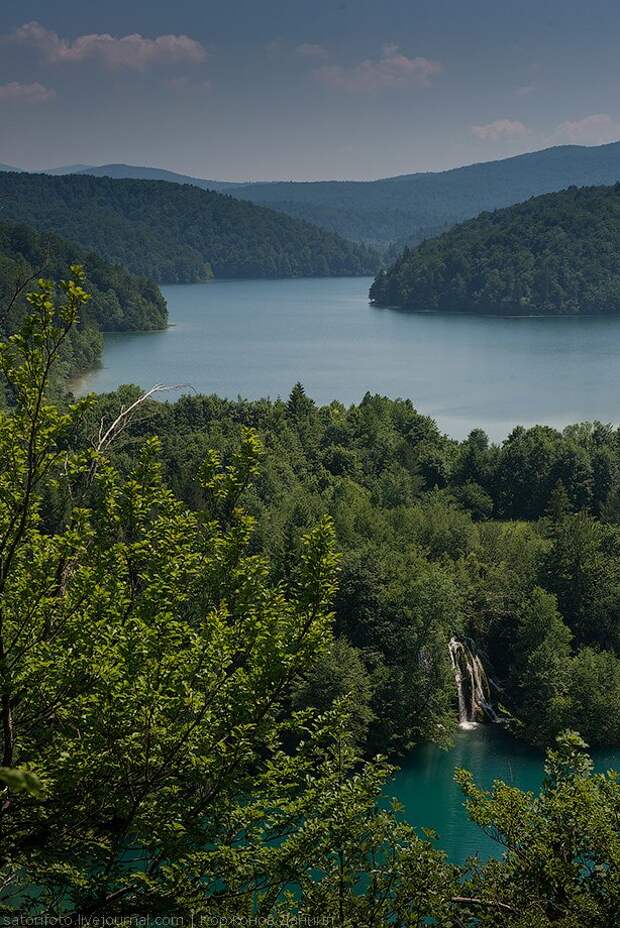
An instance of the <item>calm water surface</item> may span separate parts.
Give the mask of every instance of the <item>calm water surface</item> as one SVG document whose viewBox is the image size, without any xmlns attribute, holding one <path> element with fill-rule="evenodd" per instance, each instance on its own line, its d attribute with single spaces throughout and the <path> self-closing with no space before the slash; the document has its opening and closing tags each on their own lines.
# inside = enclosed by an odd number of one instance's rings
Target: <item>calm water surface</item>
<svg viewBox="0 0 620 928">
<path fill-rule="evenodd" d="M 77 383 L 78 392 L 112 390 L 122 383 L 136 383 L 148 388 L 155 383 L 188 384 L 198 392 L 215 393 L 232 398 L 286 397 L 297 380 L 303 381 L 308 393 L 321 404 L 336 398 L 347 404 L 359 401 L 366 391 L 411 399 L 419 410 L 436 418 L 441 428 L 459 439 L 475 427 L 484 427 L 493 439 L 503 439 L 515 425 L 540 422 L 560 427 L 572 422 L 594 418 L 613 423 L 620 421 L 620 318 L 511 319 L 415 314 L 373 308 L 367 300 L 370 278 L 257 281 L 216 281 L 205 284 L 163 287 L 168 302 L 171 326 L 166 332 L 106 336 L 103 366 Z"/>
<path fill-rule="evenodd" d="M 432 745 L 419 745 L 403 762 L 394 782 L 387 787 L 386 793 L 397 798 L 404 807 L 403 817 L 418 827 L 430 827 L 439 834 L 438 846 L 447 851 L 451 863 L 462 863 L 472 854 L 479 854 L 482 859 L 501 855 L 503 849 L 470 822 L 464 810 L 461 791 L 454 782 L 455 768 L 462 767 L 471 770 L 478 784 L 487 788 L 498 778 L 523 790 L 539 791 L 543 778 L 543 754 L 533 751 L 511 738 L 497 726 L 482 725 L 472 731 L 459 731 L 454 747 L 449 752 Z M 620 769 L 620 749 L 592 752 L 597 770 Z"/>
</svg>

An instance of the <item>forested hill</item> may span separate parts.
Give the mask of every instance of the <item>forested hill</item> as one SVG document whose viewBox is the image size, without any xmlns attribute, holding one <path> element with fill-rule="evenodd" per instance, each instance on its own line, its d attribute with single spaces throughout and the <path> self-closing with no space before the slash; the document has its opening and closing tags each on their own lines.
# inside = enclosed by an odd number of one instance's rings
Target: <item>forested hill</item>
<svg viewBox="0 0 620 928">
<path fill-rule="evenodd" d="M 135 272 L 162 282 L 194 282 L 216 277 L 246 278 L 263 277 L 344 276 L 375 273 L 379 257 L 366 246 L 350 243 L 333 233 L 252 204 L 199 188 L 156 181 L 114 179 L 84 175 L 51 176 L 22 173 L 0 173 L 0 196 L 5 217 L 34 225 L 39 230 L 56 232 Z"/>
<path fill-rule="evenodd" d="M 80 326 L 72 332 L 63 359 L 65 376 L 80 373 L 99 359 L 101 348 L 100 331 L 139 331 L 165 328 L 167 321 L 166 303 L 156 284 L 145 278 L 134 276 L 120 266 L 112 264 L 80 246 L 49 233 L 39 233 L 20 223 L 0 222 L 0 307 L 6 307 L 15 293 L 16 285 L 35 275 L 44 275 L 56 280 L 66 276 L 68 266 L 80 262 L 87 270 L 86 287 L 93 297 L 83 310 Z M 7 329 L 13 331 L 24 313 L 24 300 L 18 300 L 13 306 L 8 320 L 2 319 Z"/>
<path fill-rule="evenodd" d="M 612 313 L 620 310 L 620 183 L 612 187 L 573 188 L 531 199 L 526 203 L 489 213 L 484 213 L 438 237 L 424 242 L 412 251 L 407 250 L 388 271 L 378 276 L 370 291 L 371 298 L 379 305 L 393 305 L 420 311 L 467 312 L 506 315 L 546 315 Z"/>
<path fill-rule="evenodd" d="M 620 142 L 599 146 L 561 146 L 497 161 L 476 164 L 436 173 L 419 173 L 367 182 L 329 181 L 302 183 L 285 182 L 253 184 L 234 188 L 234 196 L 260 203 L 329 228 L 350 239 L 383 244 L 394 242 L 417 243 L 483 211 L 511 205 L 536 195 L 560 190 L 569 186 L 612 184 L 620 179 Z"/>
</svg>

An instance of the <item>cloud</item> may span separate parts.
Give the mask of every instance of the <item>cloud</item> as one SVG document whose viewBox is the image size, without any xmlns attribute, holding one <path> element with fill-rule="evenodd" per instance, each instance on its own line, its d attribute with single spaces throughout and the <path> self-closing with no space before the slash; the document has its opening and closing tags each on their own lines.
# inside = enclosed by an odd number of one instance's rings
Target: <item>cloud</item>
<svg viewBox="0 0 620 928">
<path fill-rule="evenodd" d="M 516 88 L 514 92 L 517 97 L 525 97 L 530 95 L 535 92 L 536 89 L 534 85 L 525 85 Z"/>
<path fill-rule="evenodd" d="M 355 93 L 366 93 L 384 89 L 410 86 L 428 87 L 431 82 L 431 78 L 442 70 L 441 64 L 424 57 L 411 58 L 402 53 L 396 45 L 385 45 L 380 57 L 375 59 L 367 59 L 351 67 L 345 67 L 337 65 L 326 65 L 314 71 L 316 79 L 334 89 Z"/>
<path fill-rule="evenodd" d="M 184 75 L 170 78 L 164 81 L 165 86 L 176 92 L 183 93 L 207 93 L 211 91 L 213 86 L 211 81 L 207 79 L 200 79 L 196 80 Z"/>
<path fill-rule="evenodd" d="M 471 127 L 472 134 L 478 138 L 485 141 L 508 141 L 523 138 L 530 134 L 530 129 L 523 123 L 517 120 L 505 119 L 498 119 L 491 123 L 480 125 L 475 125 Z"/>
<path fill-rule="evenodd" d="M 471 126 L 471 133 L 482 141 L 493 142 L 515 141 L 527 138 L 528 144 L 545 147 L 569 143 L 587 145 L 603 144 L 620 138 L 620 121 L 605 113 L 597 113 L 575 120 L 568 120 L 548 130 L 532 129 L 520 121 L 508 119 L 499 119 L 488 124 Z"/>
<path fill-rule="evenodd" d="M 620 137 L 620 122 L 612 118 L 608 113 L 598 113 L 573 121 L 565 121 L 556 128 L 554 135 L 555 139 L 574 143 L 589 144 L 600 144 L 614 140 Z"/>
<path fill-rule="evenodd" d="M 106 33 L 100 34 L 95 33 L 79 36 L 72 41 L 62 37 L 37 22 L 30 22 L 20 27 L 8 38 L 11 42 L 38 49 L 51 63 L 78 62 L 89 60 L 98 61 L 111 68 L 128 68 L 142 71 L 151 64 L 184 62 L 193 64 L 203 62 L 208 54 L 201 43 L 185 35 L 162 35 L 150 40 L 137 33 L 117 38 Z"/>
<path fill-rule="evenodd" d="M 295 47 L 295 52 L 302 57 L 310 59 L 323 59 L 327 57 L 327 51 L 322 45 L 307 43 L 303 43 Z"/>
<path fill-rule="evenodd" d="M 41 103 L 51 99 L 56 95 L 54 90 L 46 87 L 38 82 L 26 84 L 15 82 L 11 82 L 0 86 L 0 101 L 16 101 L 24 103 L 33 104 Z"/>
</svg>

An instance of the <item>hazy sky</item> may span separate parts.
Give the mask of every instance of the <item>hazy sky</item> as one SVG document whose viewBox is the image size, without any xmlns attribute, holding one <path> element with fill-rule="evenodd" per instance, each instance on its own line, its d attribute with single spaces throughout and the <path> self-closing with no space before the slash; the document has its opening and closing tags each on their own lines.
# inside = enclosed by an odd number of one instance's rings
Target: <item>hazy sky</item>
<svg viewBox="0 0 620 928">
<path fill-rule="evenodd" d="M 365 179 L 423 170 L 437 170 L 568 142 L 595 144 L 620 138 L 619 74 L 620 4 L 611 0 L 546 0 L 271 0 L 149 0 L 54 0 L 4 0 L 0 6 L 0 161 L 30 169 L 63 164 L 121 162 L 158 166 L 211 179 Z"/>
</svg>

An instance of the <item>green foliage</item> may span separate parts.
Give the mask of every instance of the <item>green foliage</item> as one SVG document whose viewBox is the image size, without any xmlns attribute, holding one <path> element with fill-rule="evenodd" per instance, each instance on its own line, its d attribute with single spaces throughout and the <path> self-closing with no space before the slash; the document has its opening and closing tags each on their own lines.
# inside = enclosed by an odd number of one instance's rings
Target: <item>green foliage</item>
<svg viewBox="0 0 620 928">
<path fill-rule="evenodd" d="M 438 895 L 456 876 L 438 853 L 376 804 L 389 769 L 383 761 L 362 764 L 354 747 L 355 731 L 348 702 L 362 694 L 359 686 L 327 700 L 323 715 L 310 708 L 290 709 L 295 693 L 338 652 L 330 631 L 337 564 L 331 519 L 325 518 L 300 538 L 299 552 L 287 583 L 273 581 L 268 558 L 249 549 L 256 522 L 241 506 L 241 495 L 256 476 L 262 446 L 252 429 L 244 429 L 230 464 L 210 454 L 199 476 L 211 506 L 192 512 L 164 484 L 157 439 L 147 438 L 124 475 L 100 446 L 87 451 L 73 448 L 69 438 L 93 402 L 85 399 L 62 412 L 46 397 L 50 371 L 87 297 L 82 268 L 74 265 L 71 278 L 57 286 L 43 279 L 27 298 L 31 310 L 16 333 L 0 345 L 0 368 L 15 392 L 14 407 L 0 415 L 0 708 L 2 754 L 0 810 L 0 916 L 61 916 L 70 925 L 96 916 L 175 915 L 226 919 L 336 910 L 341 925 L 409 912 L 407 924 L 418 925 L 450 908 L 449 898 Z M 53 532 L 45 527 L 42 514 L 51 492 L 65 501 Z"/>
<path fill-rule="evenodd" d="M 165 328 L 167 321 L 166 304 L 157 286 L 147 279 L 134 276 L 118 265 L 114 265 L 81 247 L 50 233 L 41 234 L 27 226 L 15 223 L 1 222 L 0 227 L 0 251 L 3 275 L 0 279 L 0 299 L 4 306 L 18 277 L 27 278 L 36 271 L 56 280 L 60 279 L 66 267 L 78 263 L 86 267 L 86 285 L 91 296 L 87 311 L 81 313 L 81 321 L 92 320 L 104 331 L 148 330 Z"/>
<path fill-rule="evenodd" d="M 0 193 L 5 217 L 30 224 L 42 232 L 55 232 L 117 264 L 125 265 L 132 273 L 167 283 L 204 281 L 212 277 L 253 278 L 344 276 L 375 273 L 379 257 L 366 246 L 353 244 L 328 231 L 220 193 L 164 182 L 72 175 L 59 176 L 0 173 Z"/>
<path fill-rule="evenodd" d="M 590 647 L 584 647 L 578 651 L 570 665 L 570 700 L 564 715 L 564 724 L 570 724 L 581 731 L 588 732 L 588 736 L 592 742 L 599 745 L 620 743 L 620 662 L 614 653 Z"/>
<path fill-rule="evenodd" d="M 381 305 L 395 305 L 421 311 L 472 312 L 499 315 L 565 315 L 619 312 L 620 308 L 620 278 L 616 257 L 620 239 L 620 184 L 610 187 L 570 188 L 562 192 L 549 194 L 493 213 L 484 213 L 411 251 L 407 249 L 391 268 L 377 278 L 371 289 L 371 299 Z"/>
<path fill-rule="evenodd" d="M 8 786 L 10 790 L 18 792 L 24 791 L 36 799 L 43 799 L 44 793 L 40 779 L 30 771 L 24 768 L 18 768 L 0 767 L 0 780 Z"/>
<path fill-rule="evenodd" d="M 544 580 L 548 588 L 557 595 L 561 611 L 580 643 L 594 643 L 604 648 L 614 649 L 620 654 L 620 626 L 619 622 L 620 594 L 620 537 L 616 529 L 602 524 L 587 513 L 582 511 L 563 520 L 553 531 L 553 544 L 542 567 Z"/>
<path fill-rule="evenodd" d="M 571 684 L 570 669 L 571 642 L 572 636 L 558 611 L 554 597 L 539 588 L 535 588 L 520 617 L 514 647 L 513 685 L 517 715 L 526 729 L 528 738 L 535 743 L 545 745 L 551 742 L 555 733 L 562 728 L 567 715 L 569 689 Z"/>
<path fill-rule="evenodd" d="M 301 676 L 294 686 L 292 692 L 293 705 L 297 708 L 310 707 L 326 712 L 339 700 L 347 700 L 350 716 L 349 731 L 354 744 L 365 747 L 369 725 L 375 718 L 371 706 L 373 694 L 373 680 L 364 662 L 362 653 L 350 644 L 348 640 L 341 637 L 334 640 L 331 646 L 317 661 L 314 666 Z"/>
</svg>

